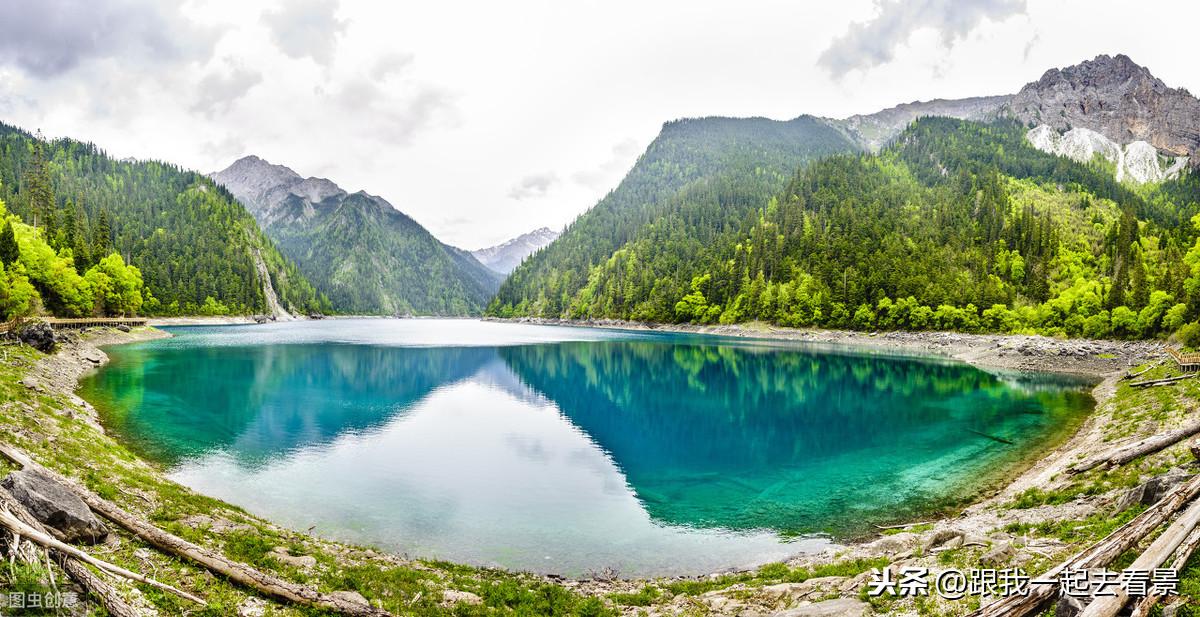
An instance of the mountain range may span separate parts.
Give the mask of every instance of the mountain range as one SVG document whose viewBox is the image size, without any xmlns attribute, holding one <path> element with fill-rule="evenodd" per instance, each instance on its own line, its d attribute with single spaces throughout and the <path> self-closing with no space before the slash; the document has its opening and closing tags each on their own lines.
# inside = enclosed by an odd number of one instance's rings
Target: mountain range
<svg viewBox="0 0 1200 617">
<path fill-rule="evenodd" d="M 95 145 L 66 138 L 47 141 L 18 128 L 0 123 L 0 198 L 20 219 L 40 227 L 41 237 L 59 254 L 67 257 L 81 273 L 113 250 L 139 269 L 148 293 L 141 310 L 153 314 L 270 314 L 282 318 L 292 313 L 328 312 L 333 309 L 259 228 L 254 219 L 233 196 L 201 174 L 158 161 L 115 160 Z M 38 167 L 40 157 L 49 171 L 49 188 L 41 200 L 29 170 Z M 61 304 L 60 293 L 46 287 L 38 290 L 50 310 Z"/>
<path fill-rule="evenodd" d="M 791 326 L 976 329 L 1096 336 L 1147 336 L 1176 329 L 1200 316 L 1200 276 L 1189 266 L 1200 258 L 1192 216 L 1200 212 L 1197 100 L 1184 90 L 1170 88 L 1124 55 L 1102 55 L 1072 67 L 1051 70 L 1015 94 L 909 103 L 871 114 L 836 119 L 802 116 L 786 123 L 761 119 L 701 118 L 668 123 L 618 187 L 570 225 L 557 240 L 522 263 L 501 286 L 488 311 L 495 315 L 708 323 L 759 320 Z"/>
<path fill-rule="evenodd" d="M 1002 327 L 1070 334 L 1135 336 L 1160 333 L 1200 319 L 1200 248 L 1191 218 L 1200 212 L 1200 101 L 1119 53 L 1048 71 L 1013 94 L 917 102 L 839 119 L 802 115 L 790 120 L 712 117 L 668 121 L 618 185 L 559 234 L 544 227 L 494 247 L 469 252 L 446 244 L 382 198 L 247 155 L 208 177 L 162 162 L 112 159 L 96 146 L 68 139 L 45 142 L 15 127 L 0 125 L 0 195 L 12 214 L 38 227 L 57 264 L 73 262 L 79 274 L 113 250 L 140 270 L 147 289 L 143 311 L 156 314 L 289 313 L 317 312 L 568 317 L 706 322 L 757 319 L 783 324 L 841 327 L 968 327 L 972 320 L 1000 320 Z M 48 310 L 67 306 L 47 284 L 33 279 Z M 51 169 L 53 177 L 34 183 L 29 169 Z"/>
<path fill-rule="evenodd" d="M 507 275 L 514 269 L 526 258 L 555 240 L 561 234 L 546 227 L 543 227 L 516 237 L 497 245 L 472 251 L 471 254 L 484 265 L 501 274 Z"/>
<path fill-rule="evenodd" d="M 302 176 L 285 166 L 272 164 L 256 156 L 245 156 L 210 177 L 225 187 L 245 205 L 266 233 L 340 312 L 360 314 L 413 314 L 466 315 L 479 313 L 496 290 L 502 276 L 477 261 L 469 252 L 440 242 L 425 228 L 380 197 L 361 191 L 349 193 L 328 179 Z"/>
</svg>

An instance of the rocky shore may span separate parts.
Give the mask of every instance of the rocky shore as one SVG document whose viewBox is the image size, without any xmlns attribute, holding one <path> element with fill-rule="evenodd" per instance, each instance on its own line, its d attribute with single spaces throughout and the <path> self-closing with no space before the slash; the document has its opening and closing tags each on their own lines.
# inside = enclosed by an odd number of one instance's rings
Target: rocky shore
<svg viewBox="0 0 1200 617">
<path fill-rule="evenodd" d="M 1078 548 L 1079 542 L 1029 531 L 1064 521 L 1085 521 L 1122 512 L 1143 502 L 1189 473 L 1179 467 L 1179 456 L 1131 470 L 1121 479 L 1085 476 L 1086 489 L 1079 489 L 1080 477 L 1065 472 L 1074 462 L 1174 425 L 1178 416 L 1142 413 L 1143 402 L 1123 400 L 1131 389 L 1117 386 L 1130 367 L 1163 355 L 1163 343 L 1065 340 L 1036 336 L 975 335 L 951 333 L 870 333 L 783 329 L 760 324 L 729 326 L 652 326 L 619 321 L 592 322 L 522 320 L 529 323 L 680 332 L 873 349 L 881 353 L 935 355 L 998 369 L 1052 371 L 1090 376 L 1101 380 L 1094 390 L 1098 408 L 1077 433 L 1003 487 L 979 497 L 974 504 L 899 528 L 830 548 L 819 554 L 802 555 L 774 568 L 789 573 L 781 578 L 773 570 L 729 571 L 696 578 L 629 580 L 612 573 L 575 581 L 551 576 L 534 578 L 588 597 L 606 598 L 621 614 L 672 615 L 699 613 L 711 615 L 771 615 L 962 614 L 967 604 L 942 604 L 936 609 L 904 602 L 883 604 L 863 596 L 871 567 L 881 563 L 894 570 L 906 567 L 945 567 L 946 556 L 954 555 L 956 565 L 1041 568 Z M 79 377 L 107 361 L 101 346 L 169 336 L 155 329 L 139 329 L 129 333 L 103 330 L 66 338 L 56 353 L 44 356 L 29 368 L 22 384 L 31 391 L 66 397 L 87 415 L 81 420 L 99 429 L 94 410 L 73 393 Z M 1171 392 L 1190 396 L 1191 382 Z M 1128 425 L 1132 428 L 1114 438 L 1113 427 Z M 209 525 L 206 533 L 220 535 L 221 525 Z M 649 589 L 655 590 L 650 600 L 635 599 Z M 446 589 L 452 604 L 459 590 Z M 612 598 L 630 598 L 628 606 Z M 466 600 L 476 602 L 474 592 Z"/>
<path fill-rule="evenodd" d="M 980 367 L 1032 371 L 1067 373 L 1102 378 L 1125 370 L 1164 352 L 1165 344 L 1159 341 L 1132 341 L 1061 339 L 1035 335 L 970 334 L 951 332 L 915 332 L 893 331 L 872 333 L 836 330 L 785 328 L 762 323 L 723 325 L 655 324 L 617 320 L 581 320 L 522 318 L 502 321 L 522 323 L 700 334 L 756 339 L 791 341 L 869 349 L 898 354 L 934 355 L 963 361 Z"/>
</svg>

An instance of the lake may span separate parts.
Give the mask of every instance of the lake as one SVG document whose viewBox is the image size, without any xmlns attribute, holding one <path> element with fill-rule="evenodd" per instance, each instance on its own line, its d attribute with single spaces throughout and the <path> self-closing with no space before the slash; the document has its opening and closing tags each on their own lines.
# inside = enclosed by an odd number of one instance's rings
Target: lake
<svg viewBox="0 0 1200 617">
<path fill-rule="evenodd" d="M 879 351 L 690 335 L 441 319 L 355 319 L 238 326 L 168 328 L 173 338 L 107 348 L 112 362 L 83 381 L 80 394 L 97 406 L 107 428 L 145 457 L 166 465 L 173 480 L 298 530 L 414 556 L 570 575 L 614 570 L 622 575 L 695 574 L 780 560 L 868 530 L 873 525 L 919 516 L 1000 483 L 1077 427 L 1094 404 L 1083 381 L 1025 373 L 994 373 L 947 360 L 889 355 Z"/>
</svg>

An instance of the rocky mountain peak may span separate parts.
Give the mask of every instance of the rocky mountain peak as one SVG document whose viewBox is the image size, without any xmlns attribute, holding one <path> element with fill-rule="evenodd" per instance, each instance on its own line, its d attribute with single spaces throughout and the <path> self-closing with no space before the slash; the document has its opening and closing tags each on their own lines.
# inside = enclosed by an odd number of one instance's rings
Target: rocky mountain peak
<svg viewBox="0 0 1200 617">
<path fill-rule="evenodd" d="M 1102 54 L 1093 59 L 1069 67 L 1048 69 L 1034 85 L 1040 88 L 1054 87 L 1059 84 L 1067 84 L 1075 88 L 1124 88 L 1131 84 L 1145 82 L 1145 86 L 1162 91 L 1168 90 L 1167 86 L 1160 80 L 1153 76 L 1148 69 L 1132 61 L 1128 56 L 1121 54 L 1110 56 Z"/>
<path fill-rule="evenodd" d="M 1081 127 L 1097 132 L 1120 145 L 1144 140 L 1165 156 L 1190 156 L 1200 148 L 1200 102 L 1186 90 L 1170 87 L 1127 56 L 1120 54 L 1114 56 L 1103 55 L 1070 67 L 1049 70 L 1039 80 L 1027 84 L 1009 103 L 1008 112 L 1028 125 L 1047 125 L 1060 133 Z M 1192 155 L 1193 165 L 1200 158 Z"/>
<path fill-rule="evenodd" d="M 266 225 L 283 216 L 298 216 L 306 218 L 315 213 L 314 206 L 330 198 L 345 195 L 345 191 L 329 179 L 312 177 L 305 178 L 288 167 L 271 163 L 255 155 L 248 155 L 239 159 L 223 170 L 209 175 L 212 179 L 228 188 L 251 212 L 260 223 Z M 298 209 L 293 202 L 297 197 L 302 203 Z"/>
<path fill-rule="evenodd" d="M 541 227 L 494 246 L 476 250 L 470 252 L 475 258 L 493 271 L 503 274 L 508 274 L 518 266 L 525 258 L 554 241 L 561 234 L 546 227 Z"/>
</svg>

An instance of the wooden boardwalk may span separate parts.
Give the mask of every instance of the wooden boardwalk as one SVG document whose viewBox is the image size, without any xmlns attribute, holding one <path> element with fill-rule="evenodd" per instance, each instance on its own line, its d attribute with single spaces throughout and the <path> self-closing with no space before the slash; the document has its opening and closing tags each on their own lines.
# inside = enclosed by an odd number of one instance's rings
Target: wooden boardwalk
<svg viewBox="0 0 1200 617">
<path fill-rule="evenodd" d="M 147 318 L 103 318 L 99 317 L 81 318 L 64 318 L 42 317 L 35 319 L 47 322 L 53 329 L 84 329 L 92 327 L 115 327 L 121 325 L 132 327 L 146 326 Z M 15 323 L 11 321 L 0 323 L 0 334 L 10 331 Z"/>
<path fill-rule="evenodd" d="M 1173 348 L 1168 348 L 1168 352 L 1177 363 L 1181 371 L 1186 372 L 1194 372 L 1200 370 L 1200 353 L 1195 353 L 1185 354 Z"/>
</svg>

